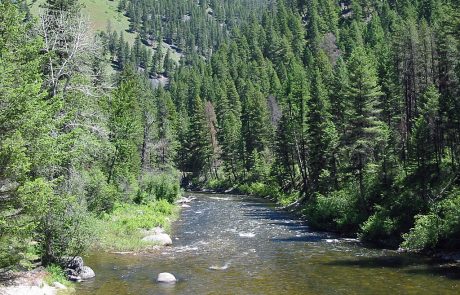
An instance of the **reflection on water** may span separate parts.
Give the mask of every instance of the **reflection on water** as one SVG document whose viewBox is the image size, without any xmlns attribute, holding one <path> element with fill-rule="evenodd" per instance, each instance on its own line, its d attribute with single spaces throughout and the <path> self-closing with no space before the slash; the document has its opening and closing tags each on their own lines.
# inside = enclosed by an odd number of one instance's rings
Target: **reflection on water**
<svg viewBox="0 0 460 295">
<path fill-rule="evenodd" d="M 353 239 L 338 239 L 326 233 L 311 231 L 307 225 L 286 213 L 277 210 L 269 203 L 263 200 L 235 196 L 208 194 L 199 194 L 197 200 L 193 201 L 190 208 L 184 208 L 180 220 L 175 224 L 173 232 L 173 246 L 148 255 L 122 255 L 102 253 L 93 253 L 84 260 L 96 271 L 96 278 L 77 285 L 77 294 L 358 294 L 457 294 L 460 283 L 460 272 L 457 267 L 447 264 L 441 264 L 428 258 L 400 255 L 392 251 L 369 249 L 361 246 Z M 156 284 L 155 279 L 159 272 L 172 272 L 180 282 L 174 285 Z"/>
</svg>

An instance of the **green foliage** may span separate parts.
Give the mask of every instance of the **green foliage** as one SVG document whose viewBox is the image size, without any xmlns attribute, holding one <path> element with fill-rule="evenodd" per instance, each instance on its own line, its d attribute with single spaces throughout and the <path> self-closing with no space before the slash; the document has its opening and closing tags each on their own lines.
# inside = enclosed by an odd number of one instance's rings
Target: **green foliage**
<svg viewBox="0 0 460 295">
<path fill-rule="evenodd" d="M 41 178 L 37 178 L 36 180 L 26 183 L 18 189 L 19 198 L 24 209 L 31 218 L 31 225 L 34 239 L 38 241 L 43 264 L 47 265 L 57 261 L 64 256 L 76 256 L 82 253 L 88 246 L 91 241 L 91 234 L 89 230 L 88 217 L 85 207 L 77 203 L 75 199 L 71 196 L 57 196 L 53 190 L 53 184 Z"/>
<path fill-rule="evenodd" d="M 103 250 L 130 251 L 137 251 L 147 249 L 152 245 L 141 241 L 143 236 L 141 230 L 148 230 L 158 226 L 168 230 L 172 221 L 177 214 L 176 207 L 164 199 L 151 202 L 141 205 L 120 203 L 116 205 L 114 210 L 110 215 L 108 214 L 100 218 L 93 217 L 91 223 L 91 230 L 97 238 L 96 239 L 94 247 Z"/>
<path fill-rule="evenodd" d="M 243 193 L 259 197 L 265 198 L 269 198 L 275 200 L 282 200 L 283 195 L 276 186 L 267 184 L 262 182 L 251 182 L 251 183 L 238 186 L 238 190 Z"/>
<path fill-rule="evenodd" d="M 358 236 L 361 240 L 368 241 L 383 241 L 394 235 L 397 225 L 395 221 L 391 218 L 386 213 L 383 208 L 376 208 L 376 212 L 365 221 L 362 225 Z"/>
<path fill-rule="evenodd" d="M 420 250 L 421 249 L 432 249 L 436 247 L 443 247 L 449 249 L 454 249 L 459 246 L 459 242 L 456 238 L 460 232 L 460 196 L 458 190 L 449 197 L 434 205 L 430 212 L 426 214 L 416 216 L 415 226 L 411 229 L 409 233 L 403 235 L 404 239 L 402 246 L 404 248 Z"/>
<path fill-rule="evenodd" d="M 45 281 L 48 285 L 52 285 L 54 282 L 58 282 L 68 287 L 69 287 L 71 283 L 67 279 L 67 277 L 64 271 L 59 265 L 55 264 L 51 264 L 46 267 L 47 276 L 46 274 Z"/>
<path fill-rule="evenodd" d="M 27 260 L 29 245 L 35 241 L 44 264 L 50 264 L 60 256 L 82 252 L 89 241 L 87 215 L 91 212 L 105 249 L 110 242 L 123 248 L 141 248 L 136 229 L 167 223 L 168 209 L 179 193 L 178 177 L 171 172 L 175 166 L 190 180 L 216 187 L 237 187 L 248 194 L 271 197 L 284 204 L 298 202 L 313 225 L 327 229 L 358 233 L 362 240 L 400 242 L 403 232 L 406 248 L 458 247 L 458 197 L 460 157 L 459 101 L 460 85 L 460 46 L 458 1 L 351 1 L 347 10 L 340 10 L 336 1 L 202 1 L 144 0 L 119 2 L 118 8 L 130 18 L 128 37 L 111 31 L 101 34 L 105 52 L 87 37 L 83 43 L 93 45 L 71 54 L 67 43 L 75 41 L 73 27 L 79 19 L 80 3 L 73 0 L 48 0 L 46 18 L 56 17 L 56 9 L 66 9 L 69 18 L 63 25 L 60 18 L 48 19 L 44 29 L 19 12 L 14 0 L 0 2 L 0 193 L 0 265 L 6 266 Z M 167 78 L 167 84 L 154 90 L 150 78 Z M 51 42 L 58 47 L 48 48 L 45 36 L 63 38 L 66 42 Z M 110 62 L 121 71 L 112 79 L 106 74 Z M 143 44 L 155 44 L 159 46 L 152 57 Z M 133 215 L 136 210 L 148 212 L 148 217 Z M 183 57 L 178 65 L 174 60 L 180 52 Z"/>
<path fill-rule="evenodd" d="M 159 174 L 146 174 L 141 181 L 140 188 L 134 201 L 138 204 L 144 204 L 149 203 L 156 200 L 165 200 L 170 203 L 174 202 L 180 194 L 180 186 L 178 178 L 175 174 L 165 173 L 161 173 Z"/>
<path fill-rule="evenodd" d="M 333 230 L 343 232 L 352 232 L 356 230 L 363 218 L 358 209 L 358 196 L 355 190 L 351 187 L 340 191 L 336 191 L 325 196 L 317 193 L 314 198 L 306 207 L 303 212 L 307 217 L 309 222 L 314 226 L 320 228 Z"/>
<path fill-rule="evenodd" d="M 411 230 L 410 234 L 404 235 L 405 240 L 401 246 L 412 249 L 417 249 L 434 248 L 438 244 L 439 234 L 439 217 L 433 213 L 429 215 L 418 215 L 415 217 L 416 219 L 415 227 Z"/>
<path fill-rule="evenodd" d="M 122 199 L 120 193 L 115 185 L 107 183 L 107 178 L 105 174 L 100 170 L 95 169 L 91 171 L 90 178 L 85 189 L 86 189 L 86 199 L 88 210 L 97 214 L 108 213 L 112 212 L 113 209 L 116 202 L 120 201 Z"/>
</svg>

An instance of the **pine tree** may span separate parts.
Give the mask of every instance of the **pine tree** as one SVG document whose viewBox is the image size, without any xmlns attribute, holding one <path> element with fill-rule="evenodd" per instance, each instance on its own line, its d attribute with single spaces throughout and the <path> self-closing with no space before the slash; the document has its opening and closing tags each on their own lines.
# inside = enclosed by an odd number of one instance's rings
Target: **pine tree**
<svg viewBox="0 0 460 295">
<path fill-rule="evenodd" d="M 132 184 L 133 182 L 137 181 L 140 171 L 141 158 L 138 152 L 141 146 L 142 140 L 142 115 L 138 99 L 141 95 L 141 85 L 138 78 L 135 74 L 132 69 L 128 67 L 123 72 L 121 78 L 121 83 L 115 91 L 110 106 L 111 115 L 110 113 L 109 123 L 111 134 L 110 140 L 115 149 L 114 153 L 109 160 L 108 165 L 108 183 L 119 183 L 125 181 Z"/>
<path fill-rule="evenodd" d="M 252 156 L 254 151 L 261 152 L 268 146 L 268 141 L 270 133 L 270 127 L 266 100 L 261 92 L 255 88 L 252 84 L 249 84 L 245 90 L 242 101 L 242 111 L 241 115 L 242 127 L 242 136 L 244 140 L 245 153 L 245 161 L 244 159 L 246 170 L 249 171 L 254 166 L 254 160 Z"/>
<path fill-rule="evenodd" d="M 199 96 L 195 96 L 192 102 L 192 107 L 190 117 L 187 140 L 185 144 L 187 155 L 185 155 L 187 162 L 187 172 L 191 172 L 194 177 L 198 177 L 204 172 L 208 170 L 210 164 L 209 160 L 212 153 L 208 127 L 205 115 L 205 111 L 203 103 Z"/>
<path fill-rule="evenodd" d="M 350 82 L 347 92 L 347 99 L 350 103 L 348 128 L 349 130 L 345 135 L 346 146 L 351 170 L 358 180 L 359 184 L 360 196 L 361 202 L 364 202 L 364 176 L 366 165 L 374 158 L 380 135 L 382 131 L 381 126 L 382 122 L 379 119 L 379 110 L 377 106 L 377 99 L 382 95 L 380 87 L 377 83 L 377 78 L 375 68 L 373 64 L 362 47 L 356 47 L 353 52 L 348 63 L 348 69 Z"/>
<path fill-rule="evenodd" d="M 24 258 L 25 251 L 34 229 L 30 224 L 31 220 L 30 215 L 36 208 L 25 208 L 22 198 L 16 191 L 22 187 L 31 183 L 41 170 L 54 161 L 52 148 L 49 144 L 51 131 L 51 109 L 45 98 L 47 94 L 42 91 L 42 81 L 41 70 L 42 60 L 39 54 L 42 44 L 39 38 L 29 36 L 28 33 L 32 28 L 30 23 L 24 23 L 23 14 L 19 13 L 16 5 L 13 1 L 8 0 L 0 2 L 0 69 L 1 73 L 0 78 L 0 180 L 2 187 L 0 194 L 0 268 L 9 267 Z"/>
<path fill-rule="evenodd" d="M 308 152 L 311 183 L 311 190 L 323 193 L 333 184 L 336 176 L 335 165 L 336 149 L 338 142 L 338 137 L 329 112 L 330 107 L 328 103 L 326 90 L 325 89 L 318 69 L 316 69 L 313 74 L 311 90 L 311 97 L 308 103 Z"/>
<path fill-rule="evenodd" d="M 432 86 L 430 86 L 423 95 L 422 100 L 422 105 L 419 116 L 415 121 L 415 124 L 413 138 L 413 148 L 417 164 L 420 170 L 429 170 L 430 163 L 431 165 L 434 158 L 437 169 L 438 171 L 441 159 L 441 154 L 440 145 L 441 141 L 439 109 L 439 92 Z"/>
</svg>

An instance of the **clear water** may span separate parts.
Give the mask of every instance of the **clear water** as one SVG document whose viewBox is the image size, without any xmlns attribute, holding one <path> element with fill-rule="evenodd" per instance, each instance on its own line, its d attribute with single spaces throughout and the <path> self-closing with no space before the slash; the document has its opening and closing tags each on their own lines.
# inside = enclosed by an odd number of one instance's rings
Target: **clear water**
<svg viewBox="0 0 460 295">
<path fill-rule="evenodd" d="M 460 270 L 453 265 L 443 264 L 427 258 L 403 255 L 387 250 L 369 249 L 352 240 L 338 239 L 326 233 L 314 231 L 293 216 L 277 209 L 271 204 L 263 200 L 239 196 L 211 194 L 193 194 L 199 198 L 192 202 L 190 208 L 184 208 L 180 219 L 174 224 L 173 235 L 174 246 L 162 249 L 156 253 L 137 255 L 126 255 L 102 253 L 91 253 L 84 262 L 95 270 L 96 278 L 77 285 L 77 294 L 247 294 L 460 294 Z M 178 283 L 171 285 L 155 283 L 156 275 L 161 272 L 171 272 L 179 279 Z"/>
</svg>

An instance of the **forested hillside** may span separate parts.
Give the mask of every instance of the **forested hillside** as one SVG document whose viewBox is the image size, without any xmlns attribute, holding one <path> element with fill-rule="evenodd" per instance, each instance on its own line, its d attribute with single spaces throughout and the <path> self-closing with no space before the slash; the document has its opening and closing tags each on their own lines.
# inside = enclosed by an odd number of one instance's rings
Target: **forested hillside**
<svg viewBox="0 0 460 295">
<path fill-rule="evenodd" d="M 29 268 L 39 261 L 44 265 L 63 264 L 66 257 L 79 255 L 89 247 L 120 250 L 135 250 L 149 245 L 140 241 L 142 237 L 139 230 L 160 226 L 168 228 L 174 211 L 172 204 L 179 194 L 179 174 L 175 167 L 176 151 L 178 143 L 176 134 L 180 127 L 177 112 L 170 94 L 160 87 L 152 87 L 153 79 L 171 75 L 177 64 L 175 55 L 163 41 L 189 40 L 193 44 L 195 36 L 181 31 L 187 25 L 178 26 L 177 20 L 187 18 L 186 22 L 192 24 L 199 23 L 204 29 L 221 27 L 221 32 L 237 26 L 255 7 L 252 1 L 237 3 L 227 13 L 228 4 L 216 3 L 217 19 L 230 22 L 224 25 L 207 26 L 218 21 L 210 9 L 201 10 L 201 4 L 189 1 L 182 6 L 174 2 L 161 2 L 161 24 L 151 23 L 147 38 L 136 26 L 130 3 L 118 3 L 120 12 L 128 15 L 133 25 L 129 29 L 138 37 L 131 43 L 123 32 L 116 33 L 122 24 L 109 2 L 105 8 L 89 1 L 51 0 L 34 3 L 7 0 L 0 2 L 0 160 L 0 272 L 19 266 Z M 104 10 L 117 17 L 117 21 L 107 24 L 107 31 L 94 35 L 96 27 L 88 20 L 95 19 Z M 213 49 L 201 45 L 192 47 L 193 51 L 210 54 Z M 181 48 L 176 46 L 176 51 L 188 51 L 187 47 Z M 154 15 L 145 11 L 148 20 Z M 155 44 L 155 51 L 146 50 Z"/>
<path fill-rule="evenodd" d="M 460 13 L 458 1 L 278 1 L 276 7 L 266 9 L 260 20 L 255 18 L 232 32 L 231 40 L 222 45 L 208 62 L 193 54 L 187 55 L 168 88 L 179 115 L 177 166 L 180 170 L 188 172 L 196 182 L 206 182 L 212 187 L 230 187 L 239 185 L 240 190 L 264 196 L 272 196 L 301 210 L 313 225 L 342 232 L 357 232 L 361 239 L 412 248 L 458 247 L 460 228 L 459 211 L 459 156 L 460 122 L 459 69 Z"/>
<path fill-rule="evenodd" d="M 458 248 L 460 240 L 460 2 L 456 0 L 383 1 L 361 0 L 300 0 L 180 1 L 120 0 L 116 7 L 130 18 L 129 30 L 138 36 L 132 46 L 112 27 L 94 37 L 77 0 L 47 0 L 37 18 L 31 17 L 24 2 L 7 0 L 0 3 L 0 252 L 0 267 L 29 263 L 37 254 L 44 264 L 58 262 L 62 256 L 80 253 L 91 243 L 93 221 L 105 219 L 123 204 L 149 205 L 161 200 L 171 203 L 178 194 L 178 174 L 186 185 L 219 189 L 236 188 L 242 192 L 275 198 L 279 202 L 302 212 L 313 226 L 348 234 L 357 233 L 362 240 L 413 249 Z M 182 56 L 176 63 L 162 40 Z M 168 78 L 162 87 L 152 87 L 152 79 Z M 155 47 L 153 54 L 146 47 Z"/>
</svg>

